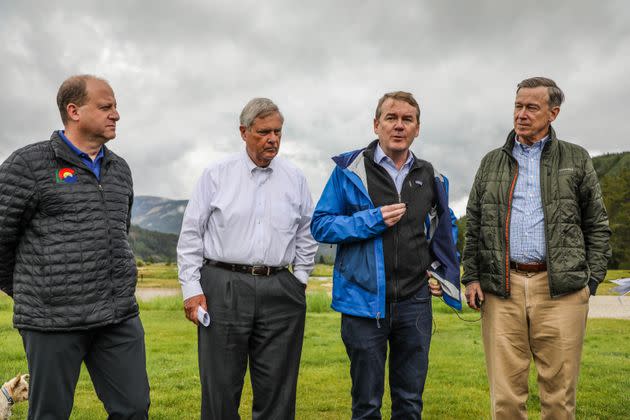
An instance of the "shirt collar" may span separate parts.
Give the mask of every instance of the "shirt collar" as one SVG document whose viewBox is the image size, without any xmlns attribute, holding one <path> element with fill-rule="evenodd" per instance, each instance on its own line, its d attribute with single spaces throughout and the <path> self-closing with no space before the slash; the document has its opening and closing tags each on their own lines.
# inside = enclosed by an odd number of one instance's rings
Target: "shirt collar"
<svg viewBox="0 0 630 420">
<path fill-rule="evenodd" d="M 246 150 L 243 153 L 243 159 L 247 169 L 250 174 L 253 174 L 255 170 L 265 171 L 270 170 L 268 171 L 273 172 L 273 168 L 275 167 L 275 156 L 272 160 L 268 166 L 263 168 L 256 165 L 249 156 Z"/>
<path fill-rule="evenodd" d="M 77 148 L 66 136 L 64 130 L 58 130 L 58 133 L 61 138 L 70 148 L 75 154 L 82 158 L 86 158 L 92 160 L 87 153 L 84 152 Z M 103 157 L 104 153 L 102 145 L 94 160 L 94 162 Z"/>
<path fill-rule="evenodd" d="M 380 145 L 377 141 L 376 148 L 374 154 L 374 160 L 377 164 L 381 165 L 384 160 L 394 167 L 396 167 L 392 159 L 385 154 Z M 413 163 L 414 159 L 413 153 L 409 150 L 407 159 L 401 168 L 405 166 L 409 166 Z"/>
</svg>

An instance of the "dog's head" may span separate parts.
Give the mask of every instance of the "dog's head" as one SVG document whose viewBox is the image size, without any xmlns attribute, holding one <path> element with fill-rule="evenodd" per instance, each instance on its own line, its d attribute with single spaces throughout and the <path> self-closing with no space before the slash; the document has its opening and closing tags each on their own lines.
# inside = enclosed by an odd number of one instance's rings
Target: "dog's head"
<svg viewBox="0 0 630 420">
<path fill-rule="evenodd" d="M 20 375 L 18 374 L 17 376 L 4 384 L 3 387 L 9 394 L 15 403 L 27 400 L 28 398 L 29 386 L 28 382 L 29 376 L 28 374 Z M 2 397 L 1 393 L 0 397 Z"/>
</svg>

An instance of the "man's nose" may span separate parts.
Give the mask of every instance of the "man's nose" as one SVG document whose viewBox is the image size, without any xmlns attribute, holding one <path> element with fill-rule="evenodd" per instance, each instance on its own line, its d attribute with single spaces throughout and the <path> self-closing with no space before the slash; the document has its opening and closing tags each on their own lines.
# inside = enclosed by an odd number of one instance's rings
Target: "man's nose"
<svg viewBox="0 0 630 420">
<path fill-rule="evenodd" d="M 115 121 L 118 121 L 120 119 L 120 115 L 116 108 L 114 109 L 110 116 L 111 119 Z"/>
<path fill-rule="evenodd" d="M 403 130 L 404 128 L 404 124 L 402 120 L 403 119 L 397 119 L 394 128 L 398 130 Z"/>
</svg>

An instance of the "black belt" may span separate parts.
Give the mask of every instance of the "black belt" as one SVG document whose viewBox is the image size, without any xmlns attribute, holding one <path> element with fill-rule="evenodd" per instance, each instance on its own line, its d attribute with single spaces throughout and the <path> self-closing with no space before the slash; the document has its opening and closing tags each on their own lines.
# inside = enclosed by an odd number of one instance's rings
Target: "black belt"
<svg viewBox="0 0 630 420">
<path fill-rule="evenodd" d="M 276 267 L 261 265 L 249 265 L 228 263 L 216 261 L 205 259 L 203 264 L 213 265 L 217 267 L 226 269 L 235 272 L 239 272 L 249 274 L 255 276 L 269 276 L 277 273 L 287 268 L 285 267 Z"/>
<path fill-rule="evenodd" d="M 510 260 L 510 268 L 514 269 L 518 271 L 531 272 L 540 272 L 547 271 L 547 266 L 545 262 L 520 263 L 515 262 Z"/>
</svg>

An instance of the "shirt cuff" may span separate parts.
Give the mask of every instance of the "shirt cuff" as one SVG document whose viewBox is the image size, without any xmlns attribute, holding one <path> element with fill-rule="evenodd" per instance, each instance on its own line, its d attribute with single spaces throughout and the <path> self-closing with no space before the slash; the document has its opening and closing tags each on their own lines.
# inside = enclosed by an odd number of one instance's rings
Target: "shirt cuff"
<svg viewBox="0 0 630 420">
<path fill-rule="evenodd" d="M 185 300 L 191 297 L 203 294 L 203 291 L 199 281 L 191 281 L 189 282 L 181 285 L 183 298 Z"/>
<path fill-rule="evenodd" d="M 307 284 L 308 282 L 309 275 L 308 271 L 301 270 L 297 270 L 293 272 L 293 274 L 298 280 L 304 284 Z"/>
</svg>

